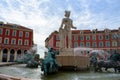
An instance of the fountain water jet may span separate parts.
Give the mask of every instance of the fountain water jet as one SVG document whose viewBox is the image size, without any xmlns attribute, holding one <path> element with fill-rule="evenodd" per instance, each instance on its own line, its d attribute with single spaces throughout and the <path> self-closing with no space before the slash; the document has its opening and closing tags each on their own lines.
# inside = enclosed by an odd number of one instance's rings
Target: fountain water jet
<svg viewBox="0 0 120 80">
<path fill-rule="evenodd" d="M 35 44 L 31 49 L 26 52 L 23 57 L 17 60 L 18 63 L 23 63 L 27 64 L 26 67 L 33 68 L 37 68 L 38 66 L 39 65 L 40 65 L 39 59 L 40 61 L 39 56 L 39 54 L 36 54 L 37 50 L 37 46 Z"/>
</svg>

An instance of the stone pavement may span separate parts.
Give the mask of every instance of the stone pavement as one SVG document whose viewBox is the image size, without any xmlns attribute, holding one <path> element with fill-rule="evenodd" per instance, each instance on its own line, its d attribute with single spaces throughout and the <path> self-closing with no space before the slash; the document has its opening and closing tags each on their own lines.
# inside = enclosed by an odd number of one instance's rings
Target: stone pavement
<svg viewBox="0 0 120 80">
<path fill-rule="evenodd" d="M 0 67 L 5 66 L 13 65 L 14 64 L 18 64 L 15 62 L 0 62 Z"/>
<path fill-rule="evenodd" d="M 32 79 L 24 78 L 16 77 L 4 74 L 0 74 L 0 80 L 30 80 Z M 7 66 L 17 64 L 16 62 L 0 62 L 0 67 L 5 66 Z"/>
<path fill-rule="evenodd" d="M 0 80 L 30 80 L 32 79 L 25 78 L 15 77 L 3 74 L 0 74 Z"/>
</svg>

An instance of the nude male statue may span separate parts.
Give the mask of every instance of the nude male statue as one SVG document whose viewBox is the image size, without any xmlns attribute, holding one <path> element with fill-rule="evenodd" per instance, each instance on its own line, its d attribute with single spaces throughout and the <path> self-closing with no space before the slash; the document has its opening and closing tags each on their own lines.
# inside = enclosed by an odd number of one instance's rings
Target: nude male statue
<svg viewBox="0 0 120 80">
<path fill-rule="evenodd" d="M 60 34 L 60 48 L 67 48 L 67 44 L 66 39 L 68 35 L 68 48 L 71 48 L 71 40 L 72 42 L 71 36 L 72 36 L 71 32 L 71 28 L 75 29 L 77 28 L 73 26 L 72 21 L 69 17 L 70 15 L 70 11 L 65 11 L 65 18 L 62 19 L 62 22 L 59 30 Z"/>
</svg>

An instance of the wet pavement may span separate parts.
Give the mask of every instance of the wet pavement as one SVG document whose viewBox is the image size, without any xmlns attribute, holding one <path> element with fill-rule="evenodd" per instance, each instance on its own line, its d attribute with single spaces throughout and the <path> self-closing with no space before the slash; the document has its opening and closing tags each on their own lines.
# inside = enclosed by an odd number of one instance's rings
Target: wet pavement
<svg viewBox="0 0 120 80">
<path fill-rule="evenodd" d="M 16 62 L 0 62 L 0 67 L 3 66 L 7 66 L 17 64 Z"/>
<path fill-rule="evenodd" d="M 33 80 L 120 80 L 120 73 L 115 73 L 113 69 L 109 69 L 106 73 L 106 71 L 100 72 L 95 72 L 92 70 L 84 72 L 78 71 L 60 71 L 57 73 L 52 75 L 44 76 L 42 70 L 41 72 L 41 68 L 40 67 L 35 69 L 26 68 L 25 65 L 26 64 L 16 64 L 18 65 L 14 65 L 8 66 L 0 67 L 0 72 L 1 74 L 5 74 L 18 77 L 31 78 Z"/>
</svg>

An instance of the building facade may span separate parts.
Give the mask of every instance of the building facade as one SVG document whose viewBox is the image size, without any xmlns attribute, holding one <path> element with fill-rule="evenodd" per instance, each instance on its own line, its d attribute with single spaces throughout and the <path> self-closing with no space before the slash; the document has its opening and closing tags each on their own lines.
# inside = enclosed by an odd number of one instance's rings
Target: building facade
<svg viewBox="0 0 120 80">
<path fill-rule="evenodd" d="M 113 53 L 115 50 L 120 51 L 120 28 L 118 29 L 112 30 L 108 29 L 100 30 L 94 29 L 96 30 L 72 30 L 72 42 L 71 40 L 72 44 L 72 48 L 80 47 L 84 47 L 96 49 L 99 49 L 107 51 L 109 53 Z M 60 41 L 59 36 L 59 32 L 55 31 L 45 40 L 45 45 L 47 48 L 52 47 L 59 50 L 59 43 Z"/>
<path fill-rule="evenodd" d="M 3 62 L 11 62 L 16 61 L 17 58 L 19 58 L 24 55 L 24 53 L 28 50 L 32 48 L 30 47 L 32 47 L 34 43 L 33 42 L 33 30 L 20 25 L 8 23 L 4 24 L 3 22 L 0 22 L 0 61 Z"/>
</svg>

